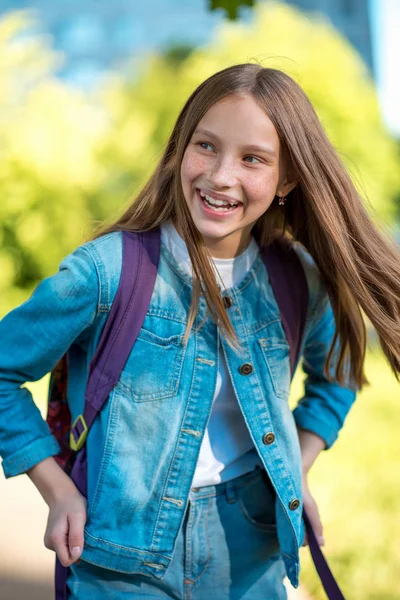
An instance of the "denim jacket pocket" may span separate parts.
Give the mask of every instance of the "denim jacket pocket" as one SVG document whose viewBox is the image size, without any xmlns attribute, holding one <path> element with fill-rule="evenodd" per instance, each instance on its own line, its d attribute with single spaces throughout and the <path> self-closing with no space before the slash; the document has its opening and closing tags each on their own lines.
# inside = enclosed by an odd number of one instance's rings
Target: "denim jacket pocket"
<svg viewBox="0 0 400 600">
<path fill-rule="evenodd" d="M 125 366 L 120 378 L 119 385 L 137 402 L 147 402 L 172 397 L 178 393 L 179 385 L 185 353 L 184 338 L 183 334 L 178 334 L 162 337 L 142 327 L 132 352 Z"/>
<path fill-rule="evenodd" d="M 286 400 L 289 394 L 291 377 L 290 366 L 290 361 L 289 344 L 280 338 L 274 337 L 267 338 L 262 338 L 258 340 L 271 377 L 273 388 L 276 396 Z"/>
</svg>

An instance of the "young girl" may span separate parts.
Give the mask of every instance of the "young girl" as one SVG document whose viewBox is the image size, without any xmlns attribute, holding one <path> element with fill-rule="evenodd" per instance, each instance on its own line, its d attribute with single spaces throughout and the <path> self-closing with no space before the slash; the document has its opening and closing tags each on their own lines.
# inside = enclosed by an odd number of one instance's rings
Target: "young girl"
<svg viewBox="0 0 400 600">
<path fill-rule="evenodd" d="M 41 283 L 29 300 L 4 318 L 0 326 L 0 398 L 2 411 L 0 445 L 6 477 L 26 471 L 50 507 L 45 543 L 69 569 L 68 592 L 71 599 L 173 598 L 178 599 L 285 599 L 284 574 L 298 586 L 299 548 L 304 543 L 303 506 L 323 544 L 321 523 L 306 477 L 319 452 L 333 444 L 364 378 L 366 334 L 362 310 L 374 325 L 384 352 L 395 374 L 400 371 L 400 282 L 398 253 L 376 230 L 302 89 L 283 72 L 243 63 L 226 69 L 205 80 L 191 95 L 180 114 L 157 169 L 125 215 L 63 260 L 58 273 Z M 88 366 L 109 313 L 121 277 L 122 231 L 148 231 L 161 227 L 161 253 L 155 286 L 143 325 L 118 382 L 87 437 L 88 489 L 87 501 L 52 457 L 60 451 L 23 383 L 41 378 L 70 350 L 68 400 L 73 418 L 82 413 Z M 290 385 L 289 349 L 260 249 L 277 237 L 290 239 L 303 265 L 309 288 L 308 311 L 302 349 L 306 393 L 292 414 L 287 403 Z"/>
</svg>

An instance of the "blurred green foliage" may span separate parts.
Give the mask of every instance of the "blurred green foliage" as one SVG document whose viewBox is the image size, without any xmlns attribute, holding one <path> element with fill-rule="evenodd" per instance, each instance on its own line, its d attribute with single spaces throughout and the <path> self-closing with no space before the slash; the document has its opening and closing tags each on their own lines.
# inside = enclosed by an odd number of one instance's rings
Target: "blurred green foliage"
<svg viewBox="0 0 400 600">
<path fill-rule="evenodd" d="M 26 298 L 35 283 L 55 270 L 62 257 L 91 234 L 93 222 L 117 216 L 153 170 L 182 105 L 196 86 L 215 71 L 238 62 L 254 61 L 285 70 L 305 87 L 329 135 L 370 202 L 370 209 L 389 223 L 394 220 L 394 199 L 400 195 L 400 173 L 397 146 L 385 131 L 380 118 L 374 86 L 363 63 L 346 41 L 325 22 L 312 20 L 284 5 L 264 3 L 254 7 L 252 25 L 226 21 L 216 32 L 209 46 L 198 49 L 175 47 L 163 56 L 152 55 L 129 80 L 113 74 L 102 88 L 90 94 L 79 92 L 53 76 L 61 58 L 52 50 L 48 37 L 23 35 L 30 25 L 29 15 L 17 12 L 0 20 L 0 189 L 0 314 Z M 398 545 L 400 520 L 397 498 L 399 441 L 396 426 L 399 416 L 397 384 L 380 357 L 369 361 L 367 373 L 373 385 L 362 393 L 334 450 L 323 454 L 311 473 L 325 527 L 326 551 L 349 597 L 365 600 L 396 600 L 400 583 L 400 561 Z M 324 599 L 306 549 L 302 579 L 317 599 Z M 300 397 L 299 375 L 292 394 Z"/>
<path fill-rule="evenodd" d="M 400 439 L 397 428 L 400 418 L 399 385 L 380 351 L 374 350 L 367 354 L 366 371 L 370 383 L 359 395 L 333 448 L 319 456 L 309 475 L 310 488 L 316 499 L 324 527 L 325 546 L 323 550 L 346 598 L 353 600 L 398 600 L 400 587 L 400 506 L 398 500 L 398 492 L 400 488 L 400 472 L 399 467 Z M 327 600 L 318 578 L 308 548 L 302 548 L 301 553 L 301 581 L 314 600 Z M 302 372 L 298 370 L 291 392 L 292 406 L 302 394 Z"/>
<path fill-rule="evenodd" d="M 192 91 L 202 80 L 216 71 L 234 63 L 252 61 L 284 69 L 301 84 L 309 95 L 329 135 L 356 179 L 361 181 L 376 214 L 390 222 L 394 216 L 394 200 L 400 189 L 400 173 L 397 149 L 381 123 L 374 86 L 360 58 L 344 39 L 326 23 L 310 19 L 284 5 L 265 3 L 254 6 L 252 23 L 226 22 L 219 27 L 209 45 L 192 51 L 188 48 L 173 48 L 163 56 L 153 55 L 129 78 L 111 75 L 101 89 L 89 94 L 72 88 L 53 75 L 61 59 L 52 49 L 46 36 L 23 35 L 30 25 L 29 13 L 19 12 L 4 17 L 0 24 L 0 86 L 3 91 L 0 100 L 0 138 L 1 148 L 0 181 L 2 196 L 0 207 L 0 314 L 32 288 L 40 279 L 54 271 L 63 256 L 90 235 L 94 222 L 115 217 L 130 200 L 156 164 L 179 111 Z"/>
<path fill-rule="evenodd" d="M 100 106 L 89 102 L 82 93 L 69 88 L 52 75 L 60 59 L 51 49 L 47 38 L 20 35 L 30 26 L 30 18 L 22 12 L 9 15 L 0 22 L 0 139 L 1 156 L 0 167 L 1 202 L 0 207 L 0 309 L 6 309 L 8 303 L 19 299 L 18 290 L 29 290 L 40 279 L 54 270 L 62 257 L 81 241 L 86 227 L 96 209 L 90 205 L 90 199 L 102 181 L 102 166 L 96 156 L 96 147 L 104 133 L 106 120 Z"/>
</svg>

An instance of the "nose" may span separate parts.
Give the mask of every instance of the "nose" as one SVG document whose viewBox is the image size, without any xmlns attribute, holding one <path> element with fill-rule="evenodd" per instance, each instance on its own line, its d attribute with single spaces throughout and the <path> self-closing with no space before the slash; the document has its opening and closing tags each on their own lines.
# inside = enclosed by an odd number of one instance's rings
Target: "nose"
<svg viewBox="0 0 400 600">
<path fill-rule="evenodd" d="M 209 179 L 210 183 L 213 188 L 230 188 L 234 187 L 237 183 L 237 171 L 233 159 L 228 157 L 224 157 L 220 156 L 213 164 L 212 170 L 209 174 Z"/>
</svg>

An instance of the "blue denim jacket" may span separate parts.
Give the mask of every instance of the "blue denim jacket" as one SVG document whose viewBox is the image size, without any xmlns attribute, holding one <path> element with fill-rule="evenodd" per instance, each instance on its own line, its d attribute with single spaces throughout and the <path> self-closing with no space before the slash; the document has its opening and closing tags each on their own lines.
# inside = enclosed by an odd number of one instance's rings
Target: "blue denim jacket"
<svg viewBox="0 0 400 600">
<path fill-rule="evenodd" d="M 183 340 L 191 297 L 191 278 L 181 269 L 163 244 L 157 278 L 145 321 L 118 383 L 88 435 L 88 510 L 83 558 L 95 564 L 127 573 L 138 573 L 162 578 L 170 563 L 176 538 L 183 518 L 203 436 L 211 410 L 218 368 L 218 346 L 222 345 L 235 391 L 257 451 L 276 490 L 276 513 L 278 537 L 288 576 L 294 586 L 298 586 L 299 550 L 304 534 L 302 515 L 301 460 L 296 425 L 316 433 L 331 447 L 356 394 L 349 389 L 327 381 L 323 374 L 323 367 L 334 331 L 334 319 L 328 298 L 312 259 L 299 245 L 297 249 L 305 269 L 310 292 L 309 308 L 302 350 L 306 375 L 305 394 L 292 414 L 288 404 L 290 381 L 289 350 L 267 274 L 260 254 L 239 285 L 227 291 L 233 301 L 229 314 L 241 345 L 241 353 L 235 352 L 220 335 L 216 325 L 206 314 L 205 301 L 201 299 L 195 326 L 186 347 Z M 57 445 L 23 383 L 40 378 L 54 367 L 69 347 L 70 368 L 68 396 L 73 418 L 83 412 L 84 394 L 88 367 L 117 290 L 121 272 L 122 238 L 120 233 L 112 233 L 81 246 L 61 263 L 59 272 L 41 283 L 28 301 L 7 315 L 0 323 L 0 449 L 5 476 L 13 476 L 26 471 L 40 461 L 58 452 Z M 254 370 L 242 373 L 240 366 L 249 362 Z M 267 443 L 266 434 L 272 432 L 276 435 L 273 443 Z"/>
</svg>

